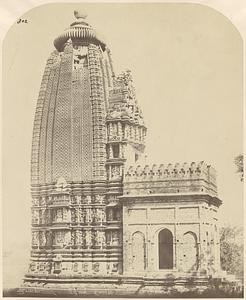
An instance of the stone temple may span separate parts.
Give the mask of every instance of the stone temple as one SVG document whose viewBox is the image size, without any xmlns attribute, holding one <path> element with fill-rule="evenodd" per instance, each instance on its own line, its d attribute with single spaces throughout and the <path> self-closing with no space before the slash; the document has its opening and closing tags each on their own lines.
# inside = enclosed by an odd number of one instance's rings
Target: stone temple
<svg viewBox="0 0 246 300">
<path fill-rule="evenodd" d="M 104 295 L 108 291 L 123 291 L 123 295 L 141 288 L 144 294 L 149 289 L 155 290 L 171 285 L 183 286 L 192 280 L 195 285 L 206 285 L 209 278 L 220 276 L 220 264 L 219 237 L 217 221 L 217 211 L 222 202 L 217 197 L 216 174 L 213 168 L 203 162 L 190 164 L 140 165 L 145 147 L 146 128 L 141 110 L 137 102 L 130 71 L 115 75 L 110 51 L 106 44 L 88 23 L 85 15 L 75 10 L 75 21 L 54 40 L 55 49 L 48 58 L 43 77 L 37 103 L 33 134 L 31 168 L 32 214 L 32 240 L 31 259 L 29 269 L 24 279 L 24 287 L 40 287 L 48 289 L 75 289 L 83 291 L 97 290 L 99 295 Z"/>
</svg>

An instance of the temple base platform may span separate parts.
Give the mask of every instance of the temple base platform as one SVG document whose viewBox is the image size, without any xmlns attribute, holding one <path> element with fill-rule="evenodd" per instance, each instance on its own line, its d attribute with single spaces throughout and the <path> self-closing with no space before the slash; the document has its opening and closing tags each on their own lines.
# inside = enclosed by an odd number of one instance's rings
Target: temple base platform
<svg viewBox="0 0 246 300">
<path fill-rule="evenodd" d="M 16 292 L 16 296 L 23 297 L 99 297 L 103 298 L 124 297 L 138 297 L 142 298 L 147 297 L 165 297 L 169 298 L 184 297 L 194 298 L 199 297 L 205 298 L 216 297 L 232 297 L 239 298 L 243 297 L 243 286 L 236 280 L 221 276 L 215 277 L 196 275 L 174 277 L 170 275 L 169 277 L 163 278 L 133 277 L 120 276 L 116 277 L 70 278 L 52 278 L 48 277 L 38 278 L 25 278 L 23 285 Z"/>
</svg>

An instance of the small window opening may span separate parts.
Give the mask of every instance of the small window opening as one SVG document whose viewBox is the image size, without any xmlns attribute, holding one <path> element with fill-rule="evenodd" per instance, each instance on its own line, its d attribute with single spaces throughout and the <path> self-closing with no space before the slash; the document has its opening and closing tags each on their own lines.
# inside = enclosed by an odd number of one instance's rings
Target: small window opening
<svg viewBox="0 0 246 300">
<path fill-rule="evenodd" d="M 119 145 L 117 144 L 118 145 L 114 145 L 112 146 L 113 158 L 119 158 Z"/>
<path fill-rule="evenodd" d="M 55 262 L 54 263 L 54 273 L 60 273 L 61 271 L 61 262 L 59 261 Z"/>
</svg>

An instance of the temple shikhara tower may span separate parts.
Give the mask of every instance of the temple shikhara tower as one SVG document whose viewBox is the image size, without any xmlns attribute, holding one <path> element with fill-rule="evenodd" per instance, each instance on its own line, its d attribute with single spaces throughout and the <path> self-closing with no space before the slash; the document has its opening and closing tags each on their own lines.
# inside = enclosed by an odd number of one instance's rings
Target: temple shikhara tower
<svg viewBox="0 0 246 300">
<path fill-rule="evenodd" d="M 137 101 L 130 71 L 126 71 L 119 75 L 115 74 L 109 48 L 87 21 L 86 16 L 75 10 L 75 21 L 54 40 L 55 49 L 49 57 L 44 71 L 37 103 L 33 134 L 31 168 L 32 214 L 32 245 L 30 266 L 24 280 L 24 286 L 38 286 L 70 288 L 86 284 L 88 289 L 96 283 L 103 288 L 108 284 L 121 286 L 127 292 L 126 286 L 147 288 L 154 285 L 159 286 L 170 280 L 178 284 L 195 277 L 200 284 L 210 277 L 220 275 L 219 235 L 217 221 L 217 212 L 221 202 L 217 196 L 216 175 L 213 168 L 203 162 L 147 166 L 141 164 L 145 146 L 146 129 L 141 110 Z"/>
</svg>

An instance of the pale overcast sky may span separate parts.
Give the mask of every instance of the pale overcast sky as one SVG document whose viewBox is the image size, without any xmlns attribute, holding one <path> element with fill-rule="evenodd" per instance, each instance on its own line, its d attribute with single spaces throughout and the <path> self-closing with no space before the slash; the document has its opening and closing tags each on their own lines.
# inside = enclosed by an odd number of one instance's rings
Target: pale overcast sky
<svg viewBox="0 0 246 300">
<path fill-rule="evenodd" d="M 221 221 L 241 226 L 243 219 L 243 204 L 242 184 L 233 162 L 235 157 L 242 152 L 242 124 L 243 98 L 242 63 L 243 53 L 241 36 L 230 21 L 218 12 L 205 6 L 188 4 L 52 4 L 33 9 L 24 15 L 28 23 L 13 25 L 5 39 L 4 48 L 4 84 L 3 121 L 3 202 L 4 224 L 4 249 L 8 254 L 20 249 L 15 256 L 15 263 L 28 261 L 28 249 L 30 242 L 30 208 L 31 204 L 30 189 L 30 166 L 32 130 L 36 103 L 42 76 L 47 58 L 53 49 L 53 39 L 73 22 L 73 9 L 81 9 L 87 12 L 89 21 L 105 38 L 111 50 L 116 74 L 127 69 L 132 70 L 138 101 L 142 109 L 148 129 L 147 148 L 148 162 L 157 163 L 204 161 L 214 166 L 217 170 L 219 196 L 224 202 L 220 210 Z M 23 264 L 19 272 L 23 271 Z"/>
</svg>

